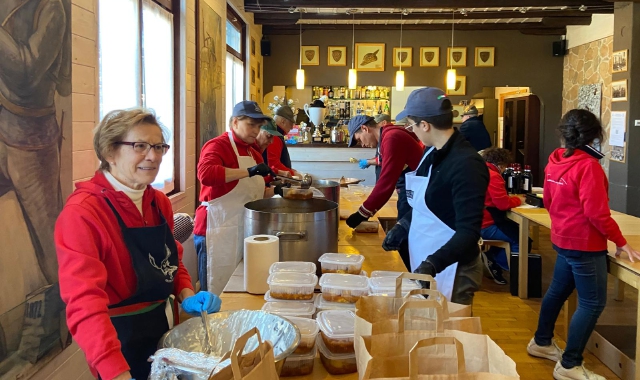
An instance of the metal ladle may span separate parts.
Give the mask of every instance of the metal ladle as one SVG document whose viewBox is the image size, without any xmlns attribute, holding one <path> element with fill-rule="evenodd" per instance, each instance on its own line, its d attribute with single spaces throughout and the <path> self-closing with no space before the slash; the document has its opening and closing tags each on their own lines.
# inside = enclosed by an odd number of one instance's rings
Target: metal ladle
<svg viewBox="0 0 640 380">
<path fill-rule="evenodd" d="M 292 178 L 278 175 L 276 175 L 276 178 L 286 181 L 289 181 L 299 183 L 301 188 L 304 189 L 309 189 L 312 183 L 312 177 L 308 174 L 304 174 L 301 180 Z"/>
<path fill-rule="evenodd" d="M 205 334 L 205 343 L 203 347 L 203 349 L 204 353 L 208 355 L 212 352 L 211 337 L 212 333 L 211 335 L 210 327 L 207 321 L 207 313 L 204 309 L 201 312 L 201 317 L 204 328 Z"/>
</svg>

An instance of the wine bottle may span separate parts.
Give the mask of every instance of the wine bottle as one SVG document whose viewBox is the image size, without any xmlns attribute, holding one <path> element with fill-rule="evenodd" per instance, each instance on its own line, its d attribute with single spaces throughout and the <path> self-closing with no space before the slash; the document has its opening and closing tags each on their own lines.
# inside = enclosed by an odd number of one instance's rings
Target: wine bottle
<svg viewBox="0 0 640 380">
<path fill-rule="evenodd" d="M 328 94 L 328 98 L 331 99 L 335 98 L 334 97 L 334 92 L 332 87 L 330 87 Z"/>
<path fill-rule="evenodd" d="M 503 178 L 505 181 L 505 185 L 507 193 L 513 193 L 513 179 L 514 181 L 513 174 L 513 164 L 511 164 L 504 170 L 503 174 Z"/>
<path fill-rule="evenodd" d="M 522 179 L 522 185 L 523 183 L 522 189 L 524 194 L 528 194 L 532 193 L 532 176 L 531 169 L 530 165 L 525 165 L 524 173 L 523 174 Z"/>
</svg>

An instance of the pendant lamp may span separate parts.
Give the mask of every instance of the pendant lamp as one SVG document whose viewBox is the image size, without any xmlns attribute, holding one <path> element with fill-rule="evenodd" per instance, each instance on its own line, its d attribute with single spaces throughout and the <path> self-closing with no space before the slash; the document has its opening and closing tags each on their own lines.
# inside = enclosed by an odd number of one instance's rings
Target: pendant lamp
<svg viewBox="0 0 640 380">
<path fill-rule="evenodd" d="M 453 69 L 453 60 L 449 56 L 450 67 L 447 71 L 446 78 L 446 90 L 455 90 L 456 87 L 457 73 L 455 69 Z M 455 9 L 452 13 L 452 33 L 451 46 L 451 50 L 453 50 L 454 44 L 454 35 L 455 13 Z"/>
<path fill-rule="evenodd" d="M 357 71 L 355 68 L 355 10 L 351 10 L 353 16 L 352 27 L 352 67 L 348 73 L 348 89 L 356 89 L 357 85 Z"/>
<path fill-rule="evenodd" d="M 396 72 L 395 85 L 397 91 L 402 91 L 404 90 L 405 78 L 404 72 L 402 69 L 402 60 L 398 59 L 399 61 L 399 70 Z M 403 9 L 401 13 L 400 34 L 400 47 L 399 52 L 401 56 L 402 54 L 402 40 L 403 22 L 402 17 L 406 11 L 406 9 Z"/>
<path fill-rule="evenodd" d="M 300 18 L 299 22 L 300 34 L 299 40 L 300 40 L 299 66 L 299 68 L 296 72 L 296 88 L 299 90 L 303 90 L 305 87 L 305 75 L 304 71 L 301 67 L 302 57 L 302 30 L 301 26 L 302 14 L 302 9 L 300 9 Z"/>
</svg>

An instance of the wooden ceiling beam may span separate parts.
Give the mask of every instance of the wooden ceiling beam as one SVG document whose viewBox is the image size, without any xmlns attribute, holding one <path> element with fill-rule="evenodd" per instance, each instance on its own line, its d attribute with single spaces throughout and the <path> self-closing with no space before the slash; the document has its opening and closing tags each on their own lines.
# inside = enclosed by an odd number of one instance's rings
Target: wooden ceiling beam
<svg viewBox="0 0 640 380">
<path fill-rule="evenodd" d="M 397 0 L 391 3 L 387 0 L 350 0 L 347 2 L 341 2 L 333 0 L 245 0 L 244 3 L 245 10 L 253 12 L 258 11 L 262 8 L 266 9 L 275 7 L 280 8 L 296 7 L 309 8 L 326 8 L 345 7 L 348 3 L 348 7 L 355 8 L 389 8 L 391 4 L 394 8 L 468 8 L 501 7 L 560 6 L 596 6 L 611 5 L 611 2 L 603 0 L 448 0 L 444 5 L 442 0 Z"/>
<path fill-rule="evenodd" d="M 550 34 L 566 34 L 566 27 L 557 25 L 546 25 L 542 23 L 530 23 L 526 24 L 518 23 L 503 23 L 497 24 L 493 24 L 466 24 L 456 25 L 455 31 L 481 31 L 504 30 L 517 30 L 521 31 L 532 30 L 543 30 L 548 29 Z M 263 35 L 287 35 L 299 33 L 299 25 L 263 25 Z M 310 30 L 341 31 L 348 31 L 352 30 L 352 26 L 343 24 L 305 24 L 302 28 L 303 32 Z M 404 25 L 402 30 L 451 30 L 450 25 L 436 24 L 424 24 L 416 25 Z M 398 30 L 398 25 L 392 25 L 356 25 L 354 29 L 361 30 Z"/>
</svg>

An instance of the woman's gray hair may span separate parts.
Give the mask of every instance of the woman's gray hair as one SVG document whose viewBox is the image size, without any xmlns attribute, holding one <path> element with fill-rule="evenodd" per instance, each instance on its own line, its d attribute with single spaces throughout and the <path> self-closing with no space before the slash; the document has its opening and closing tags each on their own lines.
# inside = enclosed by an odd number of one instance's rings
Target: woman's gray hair
<svg viewBox="0 0 640 380">
<path fill-rule="evenodd" d="M 164 144 L 168 140 L 170 135 L 168 129 L 159 122 L 154 111 L 146 108 L 137 107 L 123 110 L 114 110 L 106 114 L 94 131 L 94 136 L 93 143 L 95 152 L 100 162 L 100 169 L 108 171 L 110 168 L 110 164 L 106 158 L 116 150 L 118 145 L 133 127 L 143 124 L 150 124 L 158 126 L 162 134 Z"/>
</svg>

